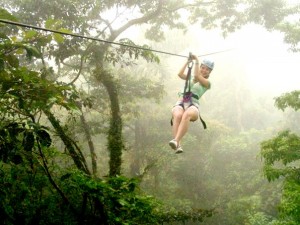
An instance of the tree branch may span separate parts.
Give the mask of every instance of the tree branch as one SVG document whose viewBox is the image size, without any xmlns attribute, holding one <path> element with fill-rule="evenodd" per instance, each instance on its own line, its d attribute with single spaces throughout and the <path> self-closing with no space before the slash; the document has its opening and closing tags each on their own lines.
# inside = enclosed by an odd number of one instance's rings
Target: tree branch
<svg viewBox="0 0 300 225">
<path fill-rule="evenodd" d="M 82 55 L 80 59 L 80 65 L 79 70 L 76 76 L 75 77 L 68 85 L 70 85 L 74 84 L 79 77 L 82 71 L 84 58 L 84 55 Z"/>
<path fill-rule="evenodd" d="M 37 144 L 40 155 L 42 159 L 43 165 L 44 166 L 42 166 L 50 182 L 55 189 L 61 196 L 65 203 L 68 204 L 73 213 L 76 215 L 78 214 L 74 207 L 71 204 L 68 199 L 63 192 L 58 186 L 53 179 L 48 168 L 46 159 L 42 151 L 39 141 L 38 140 Z"/>
<path fill-rule="evenodd" d="M 175 8 L 172 9 L 164 8 L 163 9 L 169 12 L 171 12 L 178 11 L 178 10 L 192 7 L 203 6 L 217 3 L 217 1 L 211 1 L 209 2 L 200 2 L 192 4 L 184 4 L 180 5 Z"/>
<path fill-rule="evenodd" d="M 160 0 L 156 10 L 153 12 L 149 14 L 139 18 L 131 20 L 127 23 L 121 27 L 117 30 L 114 31 L 109 39 L 109 41 L 113 41 L 117 37 L 123 32 L 130 27 L 134 25 L 140 24 L 144 23 L 157 16 L 161 13 L 163 6 L 163 0 Z"/>
</svg>

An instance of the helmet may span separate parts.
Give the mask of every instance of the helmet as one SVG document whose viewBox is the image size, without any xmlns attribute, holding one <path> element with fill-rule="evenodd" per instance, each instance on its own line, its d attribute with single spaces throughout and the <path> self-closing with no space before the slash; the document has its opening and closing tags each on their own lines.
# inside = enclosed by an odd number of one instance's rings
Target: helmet
<svg viewBox="0 0 300 225">
<path fill-rule="evenodd" d="M 214 66 L 214 62 L 210 60 L 206 59 L 204 59 L 201 64 L 206 66 L 212 70 L 213 70 Z"/>
</svg>

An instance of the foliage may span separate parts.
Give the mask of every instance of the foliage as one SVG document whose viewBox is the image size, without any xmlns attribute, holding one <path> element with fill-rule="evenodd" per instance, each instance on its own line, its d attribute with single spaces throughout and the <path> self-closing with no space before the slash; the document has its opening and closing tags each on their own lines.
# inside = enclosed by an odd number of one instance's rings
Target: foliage
<svg viewBox="0 0 300 225">
<path fill-rule="evenodd" d="M 281 96 L 276 98 L 275 100 L 275 104 L 277 108 L 283 111 L 287 108 L 289 107 L 296 111 L 300 109 L 300 91 L 296 91 L 298 90 L 287 93 L 286 93 Z"/>
<path fill-rule="evenodd" d="M 74 187 L 67 191 L 71 193 L 75 191 L 81 193 L 85 193 L 92 199 L 97 199 L 101 204 L 108 224 L 139 224 L 142 222 L 146 224 L 157 224 L 157 218 L 154 216 L 155 212 L 155 208 L 159 205 L 151 196 L 139 195 L 136 190 L 138 184 L 137 180 L 125 178 L 120 176 L 109 178 L 106 180 L 92 179 L 81 173 L 73 173 L 64 181 Z"/>
<path fill-rule="evenodd" d="M 280 216 L 278 220 L 278 224 L 299 224 L 300 222 L 299 212 L 300 204 L 299 195 L 300 197 L 300 169 L 299 165 L 300 153 L 300 137 L 296 134 L 293 133 L 288 130 L 280 132 L 277 136 L 269 140 L 267 140 L 261 143 L 261 155 L 264 161 L 264 173 L 269 181 L 273 181 L 282 177 L 284 178 L 284 184 L 281 202 L 279 206 Z M 283 111 L 288 107 L 293 108 L 296 112 L 299 108 L 299 91 L 293 91 L 293 92 L 284 94 L 280 97 L 276 98 L 276 106 Z"/>
<path fill-rule="evenodd" d="M 262 212 L 258 212 L 253 215 L 249 215 L 248 218 L 248 222 L 245 223 L 245 225 L 270 225 L 274 224 L 274 220 L 263 213 Z"/>
<path fill-rule="evenodd" d="M 266 160 L 264 162 L 266 166 L 275 166 L 276 162 L 280 162 L 285 166 L 286 166 L 291 163 L 300 159 L 300 138 L 295 134 L 293 134 L 288 131 L 282 131 L 274 138 L 267 141 L 262 142 L 261 147 L 262 151 L 261 152 L 262 157 Z M 288 174 L 293 171 L 284 169 L 283 170 L 279 169 L 277 170 L 283 172 L 277 172 L 283 175 Z M 293 164 L 290 168 L 294 168 Z M 270 177 L 269 178 L 271 180 L 275 180 Z"/>
<path fill-rule="evenodd" d="M 279 211 L 281 212 L 280 218 L 281 220 L 286 222 L 283 224 L 299 224 L 300 220 L 299 204 L 300 200 L 300 193 L 299 170 L 298 173 L 298 177 L 297 179 L 289 178 L 288 179 L 284 186 L 282 199 L 281 203 L 279 207 Z"/>
<path fill-rule="evenodd" d="M 1 219 L 4 224 L 14 224 L 18 223 L 27 224 L 79 224 L 109 224 L 113 225 L 136 224 L 162 224 L 163 222 L 197 220 L 202 222 L 204 218 L 212 215 L 212 211 L 200 210 L 191 210 L 184 211 L 168 210 L 164 207 L 152 197 L 144 195 L 137 190 L 138 184 L 137 180 L 119 176 L 105 179 L 94 179 L 79 171 L 54 167 L 52 172 L 56 174 L 55 180 L 68 199 L 68 204 L 62 200 L 51 187 L 49 182 L 44 175 L 41 167 L 32 170 L 25 167 L 26 164 L 18 165 L 0 162 L 0 183 L 1 187 L 0 196 L 1 201 L 0 206 L 0 211 Z"/>
<path fill-rule="evenodd" d="M 297 19 L 291 21 L 289 16 L 293 15 L 298 19 L 299 11 L 299 4 L 291 5 L 287 4 L 286 1 L 280 0 L 256 0 L 252 1 L 246 0 L 241 1 L 229 0 L 224 1 L 216 1 L 209 3 L 205 3 L 201 1 L 194 1 L 189 9 L 190 13 L 190 18 L 193 23 L 201 22 L 201 27 L 210 29 L 218 27 L 221 28 L 224 36 L 239 29 L 245 24 L 250 23 L 260 24 L 269 30 L 278 30 L 284 33 L 286 42 L 292 45 L 292 50 L 299 51 L 298 45 L 300 40 L 299 37 L 299 26 L 297 23 Z"/>
<path fill-rule="evenodd" d="M 285 37 L 284 38 L 285 42 L 290 44 L 291 46 L 291 50 L 294 52 L 299 52 L 300 50 L 299 44 L 300 34 L 300 29 L 299 24 L 294 21 L 298 21 L 295 19 L 296 20 L 291 19 L 293 20 L 287 20 L 277 25 L 277 29 L 282 32 L 285 33 Z M 295 5 L 290 11 L 298 13 L 299 16 L 299 5 Z"/>
<path fill-rule="evenodd" d="M 300 195 L 299 187 L 300 179 L 300 169 L 297 163 L 300 158 L 300 137 L 288 131 L 282 131 L 274 138 L 263 142 L 261 146 L 261 154 L 264 160 L 264 172 L 268 180 L 271 181 L 284 177 L 285 181 L 281 203 L 279 207 L 281 224 L 296 224 L 300 222 L 299 213 L 299 201 L 298 197 L 296 197 Z"/>
</svg>

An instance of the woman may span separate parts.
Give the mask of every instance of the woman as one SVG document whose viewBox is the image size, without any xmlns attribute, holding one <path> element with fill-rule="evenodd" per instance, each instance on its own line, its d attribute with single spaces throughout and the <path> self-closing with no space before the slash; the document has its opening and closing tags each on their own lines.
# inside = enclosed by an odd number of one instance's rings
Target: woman
<svg viewBox="0 0 300 225">
<path fill-rule="evenodd" d="M 199 60 L 197 56 L 191 55 L 190 59 L 186 62 L 179 72 L 178 75 L 181 79 L 186 80 L 186 84 L 185 88 L 184 93 L 180 93 L 180 99 L 176 103 L 172 110 L 172 118 L 173 126 L 172 130 L 174 139 L 169 142 L 170 147 L 175 150 L 175 153 L 182 153 L 183 150 L 180 144 L 183 137 L 186 133 L 189 127 L 190 121 L 196 121 L 199 116 L 199 100 L 202 95 L 209 89 L 210 89 L 211 85 L 208 79 L 210 74 L 214 67 L 214 62 L 207 60 L 203 60 L 199 66 Z M 188 82 L 189 76 L 188 76 L 191 70 L 193 61 L 191 60 L 195 60 L 195 64 L 194 75 L 193 79 Z M 187 75 L 185 72 L 187 67 L 189 71 Z"/>
</svg>

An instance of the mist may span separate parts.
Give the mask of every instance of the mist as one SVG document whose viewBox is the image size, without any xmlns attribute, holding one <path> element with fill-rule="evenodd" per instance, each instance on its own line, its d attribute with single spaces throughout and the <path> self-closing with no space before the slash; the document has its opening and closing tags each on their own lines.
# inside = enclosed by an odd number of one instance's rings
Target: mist
<svg viewBox="0 0 300 225">
<path fill-rule="evenodd" d="M 1 17 L 38 26 L 33 29 L 28 26 L 14 26 L 1 21 L 0 40 L 0 102 L 0 191 L 0 198 L 5 200 L 0 206 L 0 217 L 8 224 L 27 224 L 82 224 L 112 224 L 219 225 L 258 225 L 297 224 L 300 219 L 298 214 L 299 202 L 294 196 L 299 196 L 299 151 L 300 141 L 299 112 L 300 56 L 297 35 L 298 8 L 279 8 L 284 5 L 281 1 L 249 1 L 244 2 L 224 1 L 205 2 L 199 1 L 182 1 L 177 1 L 57 1 L 52 3 L 20 0 L 1 3 Z M 186 62 L 190 53 L 197 55 L 201 61 L 207 58 L 216 64 L 209 77 L 210 87 L 199 100 L 199 111 L 208 128 L 203 127 L 199 119 L 188 123 L 188 129 L 180 143 L 183 152 L 176 155 L 179 145 L 170 145 L 174 138 L 171 122 L 173 107 L 184 87 L 185 81 L 179 78 L 179 71 Z M 293 33 L 286 26 L 288 21 L 296 22 Z M 81 33 L 81 38 L 67 35 L 71 33 Z M 47 26 L 48 32 L 37 28 Z M 289 1 L 296 6 L 298 1 Z M 65 29 L 67 33 L 57 32 Z"/>
</svg>

